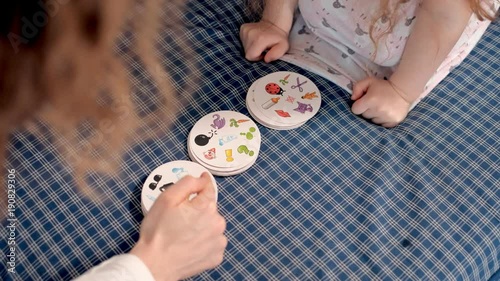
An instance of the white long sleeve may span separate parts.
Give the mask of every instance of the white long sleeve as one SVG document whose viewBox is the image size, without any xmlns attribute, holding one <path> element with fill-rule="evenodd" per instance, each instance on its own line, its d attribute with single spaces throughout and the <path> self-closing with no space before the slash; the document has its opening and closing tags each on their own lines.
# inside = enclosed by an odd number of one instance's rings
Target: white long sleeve
<svg viewBox="0 0 500 281">
<path fill-rule="evenodd" d="M 122 254 L 114 257 L 92 268 L 81 276 L 73 281 L 93 281 L 98 280 L 115 281 L 156 281 L 148 268 L 137 256 L 130 254 Z"/>
</svg>

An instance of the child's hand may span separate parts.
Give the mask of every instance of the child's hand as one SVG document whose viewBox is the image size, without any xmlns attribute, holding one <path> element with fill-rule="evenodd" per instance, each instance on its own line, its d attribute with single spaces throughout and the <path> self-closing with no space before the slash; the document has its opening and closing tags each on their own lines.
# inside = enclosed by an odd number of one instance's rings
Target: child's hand
<svg viewBox="0 0 500 281">
<path fill-rule="evenodd" d="M 362 115 L 364 118 L 369 119 L 374 123 L 379 124 L 387 128 L 394 127 L 404 120 L 408 113 L 411 105 L 411 102 L 404 98 L 392 84 L 386 80 L 381 80 L 373 77 L 369 77 L 355 84 L 351 99 L 356 101 L 352 107 L 352 112 L 357 115 Z"/>
<path fill-rule="evenodd" d="M 243 24 L 240 29 L 240 36 L 245 52 L 245 58 L 250 61 L 258 61 L 262 59 L 267 63 L 271 62 L 280 58 L 284 55 L 289 48 L 288 36 L 288 32 L 287 32 L 275 25 L 267 21 L 264 20 L 257 23 L 251 23 Z M 267 49 L 267 54 L 263 55 L 263 54 Z"/>
</svg>

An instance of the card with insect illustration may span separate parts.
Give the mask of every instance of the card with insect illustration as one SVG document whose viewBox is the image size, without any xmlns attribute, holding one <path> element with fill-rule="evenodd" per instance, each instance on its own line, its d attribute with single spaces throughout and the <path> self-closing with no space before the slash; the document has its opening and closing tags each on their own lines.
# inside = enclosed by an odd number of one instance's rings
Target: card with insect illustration
<svg viewBox="0 0 500 281">
<path fill-rule="evenodd" d="M 288 127 L 304 123 L 315 115 L 318 111 L 321 105 L 321 96 L 318 88 L 311 80 L 304 76 L 297 73 L 289 72 L 276 72 L 261 78 L 255 84 L 251 99 L 254 103 L 253 114 L 259 116 L 259 119 L 270 120 L 274 123 L 282 124 Z"/>
<path fill-rule="evenodd" d="M 275 121 L 264 116 L 258 108 L 253 97 L 254 92 L 259 80 L 257 80 L 249 87 L 246 98 L 246 106 L 249 113 L 252 118 L 259 123 L 269 128 L 277 130 L 289 130 L 297 128 L 303 125 L 305 123 L 299 123 L 290 125 L 286 125 L 282 123 Z"/>
</svg>

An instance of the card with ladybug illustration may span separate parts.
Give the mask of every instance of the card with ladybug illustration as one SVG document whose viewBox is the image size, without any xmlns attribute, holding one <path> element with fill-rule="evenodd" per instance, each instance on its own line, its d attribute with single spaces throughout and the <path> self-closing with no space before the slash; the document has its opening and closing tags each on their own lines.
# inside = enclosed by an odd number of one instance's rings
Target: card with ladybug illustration
<svg viewBox="0 0 500 281">
<path fill-rule="evenodd" d="M 319 90 L 315 84 L 308 78 L 297 73 L 289 72 L 276 72 L 263 77 L 256 82 L 254 87 L 252 99 L 257 109 L 258 115 L 253 109 L 253 113 L 266 120 L 270 120 L 274 123 L 281 124 L 286 127 L 293 127 L 299 124 L 303 124 L 314 116 L 318 112 L 321 105 L 321 95 Z"/>
<path fill-rule="evenodd" d="M 193 127 L 188 137 L 188 150 L 192 160 L 201 164 L 214 174 L 223 176 L 237 171 L 241 173 L 243 168 L 249 168 L 257 158 L 260 149 L 261 137 L 257 126 L 251 118 L 240 113 L 232 111 L 217 111 L 209 114 L 201 118 Z"/>
<path fill-rule="evenodd" d="M 174 161 L 162 165 L 153 170 L 146 180 L 142 188 L 141 197 L 141 205 L 144 215 L 148 212 L 159 195 L 186 175 L 190 175 L 194 177 L 200 177 L 202 173 L 210 171 L 196 163 L 188 161 Z M 214 185 L 216 198 L 218 193 L 217 188 L 217 184 L 214 177 L 209 173 L 213 184 Z M 197 195 L 193 194 L 188 198 L 191 200 Z"/>
<path fill-rule="evenodd" d="M 269 128 L 277 130 L 289 130 L 297 128 L 301 126 L 306 122 L 300 123 L 289 126 L 283 124 L 266 118 L 262 113 L 258 110 L 254 100 L 253 99 L 253 94 L 257 81 L 252 84 L 252 85 L 249 89 L 247 94 L 246 101 L 246 106 L 250 115 L 254 120 L 263 125 Z"/>
</svg>

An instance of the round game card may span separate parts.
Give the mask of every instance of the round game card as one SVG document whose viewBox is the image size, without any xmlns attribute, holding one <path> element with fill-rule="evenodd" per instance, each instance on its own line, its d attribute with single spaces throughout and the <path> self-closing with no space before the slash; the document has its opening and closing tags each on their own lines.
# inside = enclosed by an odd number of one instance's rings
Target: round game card
<svg viewBox="0 0 500 281">
<path fill-rule="evenodd" d="M 251 166 L 256 160 L 260 149 L 261 137 L 257 125 L 248 117 L 240 113 L 232 111 L 220 111 L 208 114 L 199 120 L 193 127 L 188 137 L 188 151 L 191 159 L 207 168 L 213 175 L 225 176 L 232 175 L 243 172 Z"/>
<path fill-rule="evenodd" d="M 207 169 L 196 163 L 188 161 L 174 161 L 162 165 L 153 170 L 146 180 L 142 188 L 141 199 L 142 210 L 145 215 L 148 212 L 157 198 L 162 192 L 185 176 L 190 175 L 194 177 L 200 177 L 203 172 L 208 172 L 210 175 L 215 189 L 216 201 L 217 199 L 217 184 L 214 178 Z M 189 200 L 193 199 L 196 195 L 192 194 L 189 198 Z"/>
<path fill-rule="evenodd" d="M 297 128 L 303 125 L 306 122 L 296 124 L 289 126 L 271 119 L 267 119 L 256 106 L 255 101 L 253 95 L 257 84 L 259 80 L 256 80 L 251 86 L 248 91 L 246 101 L 246 106 L 248 111 L 250 115 L 254 120 L 267 127 L 272 129 L 279 130 L 289 130 Z"/>
<path fill-rule="evenodd" d="M 276 72 L 263 77 L 256 81 L 252 86 L 248 94 L 247 99 L 249 110 L 253 116 L 265 125 L 272 128 L 283 129 L 291 129 L 300 126 L 310 119 L 318 112 L 321 105 L 321 96 L 319 90 L 313 82 L 304 76 L 293 72 Z"/>
</svg>

